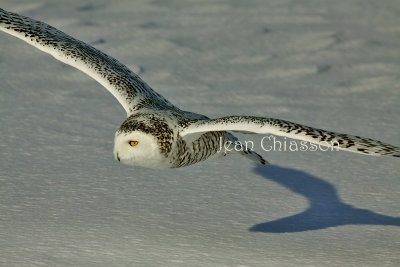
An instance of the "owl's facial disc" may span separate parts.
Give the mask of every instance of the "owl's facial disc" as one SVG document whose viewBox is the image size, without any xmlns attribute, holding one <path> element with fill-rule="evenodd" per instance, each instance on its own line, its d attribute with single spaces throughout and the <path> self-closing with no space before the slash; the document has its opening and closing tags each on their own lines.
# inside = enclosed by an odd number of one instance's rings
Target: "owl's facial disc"
<svg viewBox="0 0 400 267">
<path fill-rule="evenodd" d="M 134 140 L 130 140 L 129 142 L 128 140 L 128 144 L 132 147 L 136 146 L 136 144 L 137 146 L 139 142 Z M 118 161 L 121 161 L 120 157 L 117 151 L 115 156 Z"/>
<path fill-rule="evenodd" d="M 149 168 L 164 168 L 165 163 L 166 159 L 160 151 L 156 138 L 150 134 L 140 131 L 135 130 L 131 132 L 125 132 L 117 131 L 115 135 L 114 146 L 114 153 L 115 159 L 125 164 L 130 165 L 137 166 L 141 166 Z"/>
</svg>

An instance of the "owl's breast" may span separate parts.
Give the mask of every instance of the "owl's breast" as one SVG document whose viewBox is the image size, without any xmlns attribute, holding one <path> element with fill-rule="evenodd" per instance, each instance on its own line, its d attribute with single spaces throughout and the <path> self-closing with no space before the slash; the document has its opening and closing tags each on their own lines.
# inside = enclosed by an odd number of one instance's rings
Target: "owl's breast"
<svg viewBox="0 0 400 267">
<path fill-rule="evenodd" d="M 210 158 L 217 158 L 225 156 L 225 152 L 221 148 L 222 144 L 226 143 L 227 137 L 226 132 L 220 131 L 218 132 L 208 132 L 201 135 L 194 140 L 186 139 L 182 139 L 180 136 L 176 141 L 176 146 L 171 156 L 171 164 L 173 168 L 181 167 L 190 165 Z"/>
</svg>

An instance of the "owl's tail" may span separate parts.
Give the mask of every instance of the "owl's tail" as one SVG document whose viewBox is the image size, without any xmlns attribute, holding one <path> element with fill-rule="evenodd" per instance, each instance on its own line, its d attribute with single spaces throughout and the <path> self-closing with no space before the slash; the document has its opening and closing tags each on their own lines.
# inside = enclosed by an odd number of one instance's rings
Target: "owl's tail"
<svg viewBox="0 0 400 267">
<path fill-rule="evenodd" d="M 262 156 L 255 152 L 251 150 L 244 150 L 240 152 L 241 155 L 259 164 L 265 165 L 269 165 L 271 164 L 262 157 Z"/>
<path fill-rule="evenodd" d="M 259 164 L 264 165 L 269 165 L 271 164 L 267 161 L 260 155 L 254 151 L 245 147 L 247 148 L 242 148 L 244 149 L 240 151 L 236 150 L 232 150 L 230 153 L 236 154 L 237 153 Z M 234 142 L 238 141 L 238 138 L 232 134 L 228 132 L 226 132 L 227 139 L 234 143 Z"/>
</svg>

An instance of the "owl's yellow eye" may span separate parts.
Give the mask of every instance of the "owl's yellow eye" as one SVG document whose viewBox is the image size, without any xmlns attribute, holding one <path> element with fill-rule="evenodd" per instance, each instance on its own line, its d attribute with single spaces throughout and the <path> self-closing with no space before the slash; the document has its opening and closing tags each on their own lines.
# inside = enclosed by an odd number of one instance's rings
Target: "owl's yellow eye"
<svg viewBox="0 0 400 267">
<path fill-rule="evenodd" d="M 138 141 L 129 141 L 130 146 L 132 146 L 132 147 L 137 145 L 138 143 Z"/>
</svg>

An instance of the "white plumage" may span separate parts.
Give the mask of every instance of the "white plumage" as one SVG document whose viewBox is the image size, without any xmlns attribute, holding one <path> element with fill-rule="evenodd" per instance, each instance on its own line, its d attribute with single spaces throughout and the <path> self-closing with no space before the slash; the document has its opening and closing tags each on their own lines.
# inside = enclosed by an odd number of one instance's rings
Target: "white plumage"
<svg viewBox="0 0 400 267">
<path fill-rule="evenodd" d="M 95 48 L 64 33 L 44 23 L 33 19 L 0 9 L 0 29 L 25 41 L 59 60 L 80 70 L 92 77 L 114 95 L 127 112 L 127 118 L 122 124 L 115 135 L 114 146 L 114 154 L 116 159 L 126 164 L 154 168 L 174 168 L 190 165 L 206 159 L 222 157 L 231 154 L 240 154 L 261 164 L 269 164 L 262 157 L 250 149 L 234 150 L 228 152 L 220 149 L 221 143 L 234 142 L 238 140 L 229 131 L 264 134 L 270 133 L 318 144 L 331 146 L 336 143 L 340 149 L 370 155 L 386 155 L 400 157 L 400 148 L 376 140 L 332 132 L 301 125 L 283 120 L 248 116 L 232 116 L 215 119 L 210 119 L 203 115 L 181 110 L 172 104 L 162 96 L 150 88 L 140 77 L 118 61 Z"/>
</svg>

